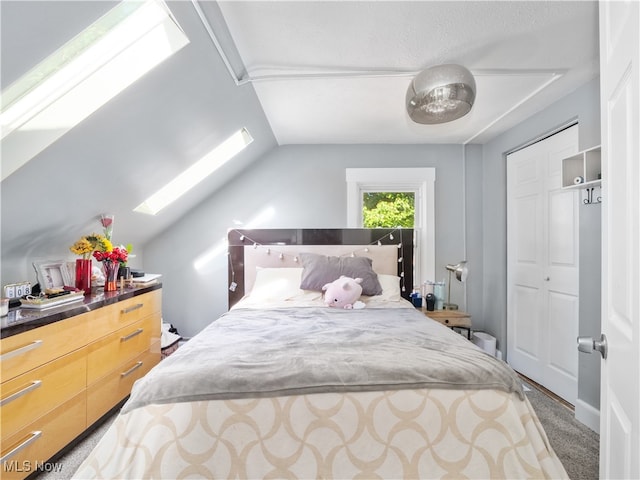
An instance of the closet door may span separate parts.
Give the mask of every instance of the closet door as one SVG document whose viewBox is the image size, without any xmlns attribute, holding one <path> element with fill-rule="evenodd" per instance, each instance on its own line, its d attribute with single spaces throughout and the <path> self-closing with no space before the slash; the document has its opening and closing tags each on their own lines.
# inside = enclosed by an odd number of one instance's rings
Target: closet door
<svg viewBox="0 0 640 480">
<path fill-rule="evenodd" d="M 579 191 L 561 189 L 561 176 L 562 159 L 578 152 L 578 126 L 576 125 L 507 156 L 507 361 L 517 371 L 537 382 L 573 404 L 577 396 L 578 354 L 575 344 L 578 333 L 578 217 Z"/>
</svg>

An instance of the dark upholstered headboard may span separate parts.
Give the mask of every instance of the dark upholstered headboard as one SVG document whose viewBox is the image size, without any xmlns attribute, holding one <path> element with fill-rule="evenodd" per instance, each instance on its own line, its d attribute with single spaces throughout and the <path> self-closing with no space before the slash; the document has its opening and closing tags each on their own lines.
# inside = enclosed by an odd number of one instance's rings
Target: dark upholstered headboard
<svg viewBox="0 0 640 480">
<path fill-rule="evenodd" d="M 397 253 L 397 275 L 402 277 L 402 296 L 408 299 L 413 287 L 414 229 L 229 229 L 228 234 L 228 262 L 229 284 L 234 284 L 235 288 L 228 291 L 229 308 L 239 301 L 245 294 L 245 268 L 249 262 L 245 262 L 245 247 L 252 247 L 274 254 L 267 265 L 274 266 L 274 260 L 280 258 L 275 264 L 294 266 L 286 261 L 290 255 L 293 259 L 291 252 L 296 250 L 288 246 L 300 246 L 299 252 L 308 251 L 303 246 L 314 246 L 313 251 L 318 252 L 318 246 L 347 246 L 347 253 L 353 247 L 361 246 L 363 248 L 353 254 L 367 256 L 369 252 L 374 252 L 377 245 L 395 246 Z M 326 255 L 346 254 L 331 247 L 327 250 Z"/>
</svg>

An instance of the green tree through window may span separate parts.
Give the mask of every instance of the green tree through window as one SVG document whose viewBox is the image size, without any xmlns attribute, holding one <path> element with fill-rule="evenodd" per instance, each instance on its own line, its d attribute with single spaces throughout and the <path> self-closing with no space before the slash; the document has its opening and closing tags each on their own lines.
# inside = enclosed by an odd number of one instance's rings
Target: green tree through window
<svg viewBox="0 0 640 480">
<path fill-rule="evenodd" d="M 363 194 L 363 226 L 366 228 L 391 228 L 398 227 L 413 228 L 415 216 L 415 196 L 414 192 L 368 192 Z"/>
</svg>

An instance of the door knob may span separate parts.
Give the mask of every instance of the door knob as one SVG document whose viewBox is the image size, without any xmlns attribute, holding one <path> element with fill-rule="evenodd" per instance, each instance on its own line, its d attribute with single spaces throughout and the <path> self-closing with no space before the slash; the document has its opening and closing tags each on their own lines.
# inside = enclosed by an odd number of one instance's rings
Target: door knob
<svg viewBox="0 0 640 480">
<path fill-rule="evenodd" d="M 550 281 L 550 277 L 548 276 L 543 279 L 546 281 Z"/>
<path fill-rule="evenodd" d="M 581 336 L 577 338 L 577 344 L 579 352 L 587 353 L 591 354 L 594 350 L 599 351 L 603 359 L 607 359 L 607 340 L 605 335 L 603 333 L 598 341 L 597 341 L 590 337 L 585 336 Z"/>
</svg>

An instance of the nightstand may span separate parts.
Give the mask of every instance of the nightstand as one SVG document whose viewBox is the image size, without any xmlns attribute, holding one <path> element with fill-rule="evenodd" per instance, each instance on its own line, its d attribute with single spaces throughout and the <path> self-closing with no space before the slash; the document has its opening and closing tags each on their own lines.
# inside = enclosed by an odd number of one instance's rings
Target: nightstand
<svg viewBox="0 0 640 480">
<path fill-rule="evenodd" d="M 459 328 L 467 330 L 467 336 L 470 341 L 471 338 L 471 328 L 472 326 L 470 313 L 458 310 L 440 310 L 428 311 L 425 309 L 421 309 L 422 313 L 431 318 L 451 328 Z"/>
</svg>

